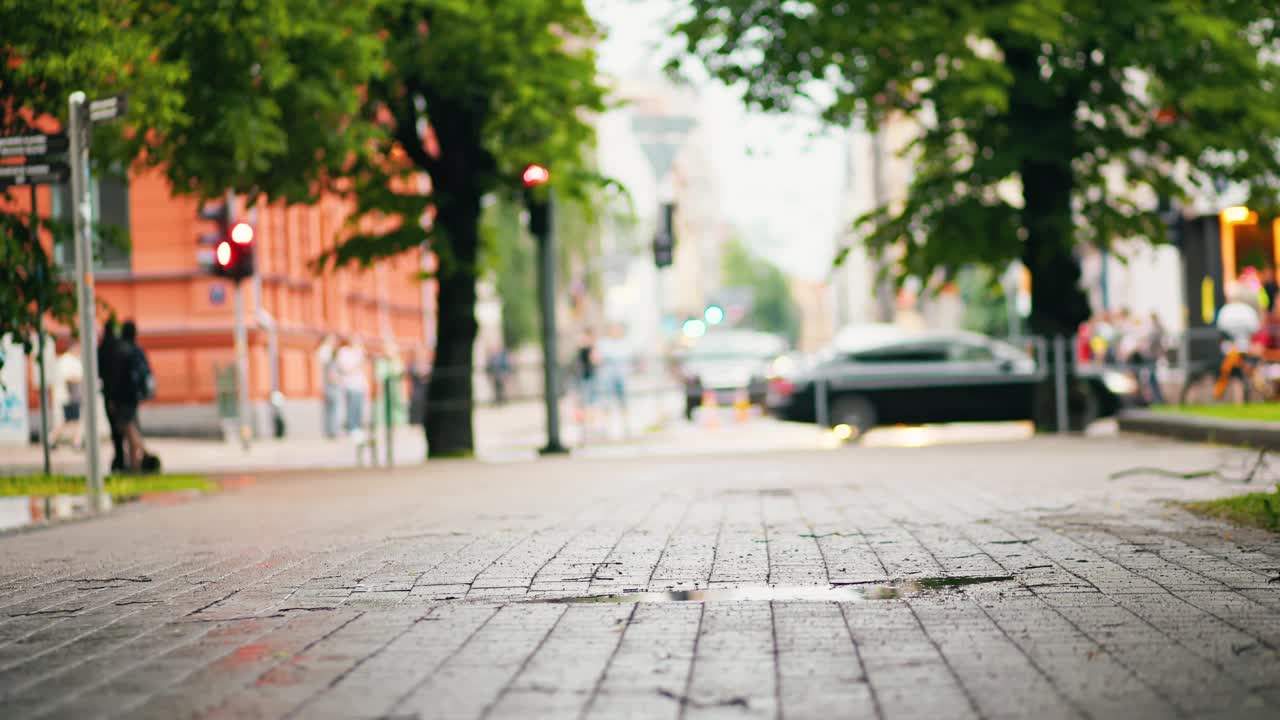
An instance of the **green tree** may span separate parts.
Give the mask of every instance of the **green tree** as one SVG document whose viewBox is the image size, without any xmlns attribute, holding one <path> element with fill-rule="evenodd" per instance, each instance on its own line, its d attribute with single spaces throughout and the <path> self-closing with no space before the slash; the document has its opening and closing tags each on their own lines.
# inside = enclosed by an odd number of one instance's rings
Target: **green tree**
<svg viewBox="0 0 1280 720">
<path fill-rule="evenodd" d="M 537 339 L 539 327 L 536 280 L 537 260 L 533 241 L 523 230 L 518 202 L 510 196 L 499 196 L 482 212 L 481 229 L 484 257 L 483 265 L 492 275 L 501 302 L 503 341 L 506 347 L 513 349 Z"/>
<path fill-rule="evenodd" d="M 380 69 L 380 44 L 366 28 L 364 10 L 312 0 L 258 0 L 254 2 L 121 0 L 106 3 L 83 0 L 11 0 L 0 6 L 0 89 L 7 103 L 0 112 L 0 136 L 34 132 L 34 119 L 51 117 L 65 123 L 69 93 L 83 89 L 91 98 L 128 92 L 130 109 L 125 121 L 95 128 L 92 141 L 94 172 L 137 164 L 163 167 L 176 192 L 212 197 L 229 188 L 251 196 L 307 202 L 316 199 L 323 188 L 341 174 L 379 131 L 377 126 L 357 122 L 361 87 Z M 72 324 L 74 295 L 42 246 L 31 242 L 27 219 L 0 211 L 0 331 L 28 337 L 35 325 L 37 304 L 63 323 Z M 66 238 L 67 227 L 51 224 L 49 228 Z"/>
<path fill-rule="evenodd" d="M 1170 3 L 1157 0 L 1025 0 L 932 2 L 817 0 L 781 3 L 752 0 L 693 0 L 691 17 L 677 28 L 690 52 L 703 59 L 713 75 L 742 89 L 746 102 L 770 110 L 787 110 L 799 103 L 817 104 L 831 122 L 846 124 L 859 115 L 873 130 L 895 112 L 916 119 L 922 132 L 910 148 L 917 172 L 901 209 L 881 208 L 862 220 L 873 250 L 899 245 L 905 250 L 901 272 L 922 277 L 939 267 L 953 272 L 971 261 L 997 266 L 1019 258 L 1032 272 L 1032 331 L 1069 334 L 1089 314 L 1072 245 L 1083 239 L 1104 247 L 1116 237 L 1165 238 L 1165 228 L 1154 213 L 1134 200 L 1142 190 L 1173 198 L 1220 178 L 1249 182 L 1255 207 L 1273 210 L 1280 181 L 1280 66 L 1273 61 L 1280 33 L 1272 1 Z"/>
<path fill-rule="evenodd" d="M 604 90 L 598 83 L 591 44 L 598 32 L 579 0 L 527 0 L 520 2 L 470 2 L 466 0 L 381 0 L 372 4 L 371 21 L 384 40 L 388 72 L 369 85 L 363 115 L 367 122 L 386 122 L 390 137 L 377 143 L 375 158 L 358 162 L 353 171 L 360 213 L 391 224 L 392 230 L 354 235 L 333 253 L 333 262 L 366 262 L 420 247 L 428 238 L 421 219 L 431 206 L 430 247 L 439 256 L 437 342 L 425 426 L 429 454 L 434 457 L 469 455 L 473 450 L 471 373 L 456 370 L 472 367 L 482 198 L 491 192 L 516 186 L 522 168 L 533 161 L 550 166 L 554 188 L 562 201 L 581 191 L 590 178 L 579 159 L 594 134 L 584 114 L 603 109 Z M 432 178 L 430 195 L 400 191 L 408 175 L 424 171 Z"/>
<path fill-rule="evenodd" d="M 964 307 L 964 327 L 969 330 L 997 337 L 1008 335 L 1010 331 L 1008 301 L 1006 291 L 998 276 L 987 267 L 971 267 L 960 269 L 956 278 L 961 301 Z"/>
<path fill-rule="evenodd" d="M 748 288 L 752 295 L 752 305 L 746 321 L 756 329 L 781 335 L 794 344 L 799 335 L 799 315 L 785 274 L 771 262 L 756 257 L 749 252 L 740 240 L 735 239 L 727 243 L 723 251 L 721 273 L 722 284 L 728 288 Z"/>
</svg>

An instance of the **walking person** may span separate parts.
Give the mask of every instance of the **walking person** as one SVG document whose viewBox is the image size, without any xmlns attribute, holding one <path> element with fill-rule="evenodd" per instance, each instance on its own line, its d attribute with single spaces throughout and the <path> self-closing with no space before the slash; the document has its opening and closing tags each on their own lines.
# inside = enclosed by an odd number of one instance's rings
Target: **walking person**
<svg viewBox="0 0 1280 720">
<path fill-rule="evenodd" d="M 430 359 L 426 350 L 421 348 L 415 348 L 412 353 L 410 363 L 406 369 L 410 382 L 409 423 L 415 425 L 424 425 L 425 423 L 429 384 L 431 369 Z"/>
<path fill-rule="evenodd" d="M 616 415 L 621 425 L 623 437 L 630 437 L 631 433 L 627 392 L 627 380 L 633 360 L 631 350 L 625 339 L 625 328 L 620 324 L 613 324 L 608 333 L 597 345 L 598 366 L 600 397 L 605 410 L 606 421 Z"/>
<path fill-rule="evenodd" d="M 54 394 L 57 401 L 55 407 L 59 408 L 62 420 L 51 438 L 51 445 L 55 447 L 63 443 L 65 433 L 70 433 L 72 447 L 78 450 L 83 447 L 83 440 L 80 419 L 82 408 L 82 387 L 84 376 L 83 365 L 80 359 L 80 343 L 74 342 L 56 359 L 57 377 Z"/>
<path fill-rule="evenodd" d="M 338 349 L 336 361 L 346 404 L 346 421 L 342 431 L 358 441 L 363 440 L 363 413 L 368 393 L 368 378 L 366 368 L 366 354 L 362 345 L 358 339 L 353 339 Z"/>
<path fill-rule="evenodd" d="M 342 399 L 341 378 L 337 363 L 338 340 L 333 334 L 328 334 L 316 350 L 315 356 L 320 372 L 323 390 L 324 434 L 329 439 L 337 438 L 339 431 L 339 416 Z"/>
<path fill-rule="evenodd" d="M 505 347 L 499 344 L 491 349 L 486 359 L 486 371 L 489 376 L 493 388 L 495 404 L 501 406 L 506 404 L 506 387 L 511 371 L 510 359 Z"/>
<path fill-rule="evenodd" d="M 124 426 L 119 420 L 113 399 L 119 391 L 116 384 L 118 375 L 117 370 L 119 339 L 116 321 L 113 317 L 105 323 L 101 340 L 97 349 L 98 372 L 102 388 L 102 395 L 114 453 L 110 467 L 112 472 L 122 472 L 126 469 L 127 459 L 124 444 Z M 89 402 L 89 412 L 95 412 L 94 403 Z"/>
<path fill-rule="evenodd" d="M 596 375 L 597 357 L 595 335 L 589 328 L 584 331 L 574 355 L 575 373 L 577 380 L 577 414 L 579 423 L 582 429 L 582 440 L 584 445 L 588 438 L 593 420 L 593 409 L 597 398 Z"/>
<path fill-rule="evenodd" d="M 1166 352 L 1166 331 L 1157 313 L 1153 311 L 1150 316 L 1150 324 L 1147 330 L 1146 344 L 1146 355 L 1145 377 L 1148 386 L 1150 403 L 1156 405 L 1165 405 L 1165 399 L 1161 387 L 1159 377 L 1159 364 Z"/>
<path fill-rule="evenodd" d="M 152 470 L 151 464 L 138 419 L 138 411 L 140 404 L 154 396 L 154 377 L 145 353 L 137 343 L 137 327 L 133 321 L 127 321 L 122 326 L 113 364 L 115 394 L 109 401 L 114 403 L 117 421 L 122 427 L 126 459 L 125 470 L 135 472 Z"/>
</svg>

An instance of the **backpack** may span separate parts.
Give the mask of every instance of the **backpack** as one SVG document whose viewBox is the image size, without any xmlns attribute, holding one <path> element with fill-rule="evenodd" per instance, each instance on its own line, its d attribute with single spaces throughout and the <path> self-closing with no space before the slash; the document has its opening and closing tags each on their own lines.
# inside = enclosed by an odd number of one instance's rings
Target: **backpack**
<svg viewBox="0 0 1280 720">
<path fill-rule="evenodd" d="M 129 376 L 130 383 L 138 402 L 149 400 L 155 398 L 156 381 L 144 354 L 141 349 L 135 347 L 130 357 Z"/>
</svg>

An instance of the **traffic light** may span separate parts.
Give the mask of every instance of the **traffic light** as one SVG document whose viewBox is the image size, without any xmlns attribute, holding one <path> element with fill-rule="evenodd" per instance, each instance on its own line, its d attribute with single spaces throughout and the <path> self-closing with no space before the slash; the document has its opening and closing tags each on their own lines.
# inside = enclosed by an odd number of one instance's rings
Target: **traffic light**
<svg viewBox="0 0 1280 720">
<path fill-rule="evenodd" d="M 542 238 L 550 229 L 550 209 L 545 195 L 539 197 L 532 189 L 550 182 L 550 171 L 541 165 L 531 164 L 523 171 L 521 179 L 525 189 L 525 200 L 527 209 L 529 213 L 529 230 L 537 238 Z"/>
<path fill-rule="evenodd" d="M 661 207 L 658 230 L 655 236 L 653 248 L 655 265 L 659 268 L 670 266 L 673 260 L 675 242 L 674 233 L 674 205 L 670 203 L 664 203 Z"/>
<path fill-rule="evenodd" d="M 216 245 L 214 274 L 238 282 L 254 274 L 254 231 L 252 226 L 244 222 L 240 222 L 233 225 L 228 236 Z"/>
<path fill-rule="evenodd" d="M 198 213 L 200 219 L 213 222 L 217 228 L 212 232 L 201 233 L 198 238 L 198 244 L 203 247 L 198 251 L 197 255 L 200 266 L 207 272 L 217 274 L 217 248 L 222 241 L 230 236 L 231 216 L 230 204 L 224 200 L 203 204 Z"/>
<path fill-rule="evenodd" d="M 254 227 L 248 222 L 232 222 L 232 205 L 224 201 L 202 206 L 199 212 L 200 218 L 214 222 L 218 228 L 213 232 L 200 234 L 199 245 L 213 247 L 212 252 L 200 251 L 200 264 L 211 274 L 238 282 L 254 274 Z"/>
</svg>

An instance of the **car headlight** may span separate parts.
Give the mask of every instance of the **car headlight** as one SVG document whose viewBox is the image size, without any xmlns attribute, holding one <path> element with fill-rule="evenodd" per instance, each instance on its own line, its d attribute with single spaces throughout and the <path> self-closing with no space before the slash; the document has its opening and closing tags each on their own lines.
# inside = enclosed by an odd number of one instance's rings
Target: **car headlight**
<svg viewBox="0 0 1280 720">
<path fill-rule="evenodd" d="M 1108 372 L 1103 375 L 1103 382 L 1106 388 L 1111 392 L 1117 395 L 1130 395 L 1137 394 L 1139 390 L 1138 382 L 1132 377 L 1123 373 L 1113 372 Z"/>
</svg>

